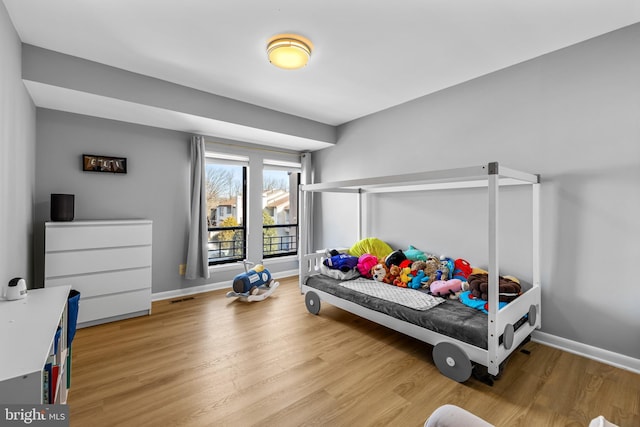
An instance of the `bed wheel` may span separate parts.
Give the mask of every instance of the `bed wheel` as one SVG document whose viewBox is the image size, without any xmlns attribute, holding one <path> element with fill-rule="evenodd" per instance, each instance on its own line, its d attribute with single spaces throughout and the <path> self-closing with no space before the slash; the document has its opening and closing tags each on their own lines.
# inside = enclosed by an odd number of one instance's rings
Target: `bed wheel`
<svg viewBox="0 0 640 427">
<path fill-rule="evenodd" d="M 432 353 L 434 362 L 442 374 L 458 382 L 464 382 L 471 377 L 473 365 L 464 351 L 454 344 L 447 342 L 441 342 L 435 346 Z"/>
<path fill-rule="evenodd" d="M 305 302 L 307 310 L 312 314 L 316 315 L 319 313 L 320 309 L 320 299 L 317 294 L 311 291 L 310 291 L 305 294 Z"/>
<path fill-rule="evenodd" d="M 514 336 L 515 330 L 513 325 L 511 324 L 507 324 L 504 329 L 503 336 L 503 344 L 505 348 L 505 349 L 509 350 L 512 346 L 514 341 Z"/>
<path fill-rule="evenodd" d="M 528 320 L 530 325 L 533 326 L 535 325 L 537 318 L 537 308 L 535 305 L 531 305 L 528 314 Z"/>
</svg>

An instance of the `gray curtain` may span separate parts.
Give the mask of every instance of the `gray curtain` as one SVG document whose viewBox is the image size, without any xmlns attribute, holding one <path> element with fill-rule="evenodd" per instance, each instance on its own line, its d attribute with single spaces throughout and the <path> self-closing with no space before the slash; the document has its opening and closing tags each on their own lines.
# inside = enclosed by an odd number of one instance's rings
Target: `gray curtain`
<svg viewBox="0 0 640 427">
<path fill-rule="evenodd" d="M 189 235 L 185 278 L 191 280 L 201 278 L 209 278 L 207 241 L 208 243 L 208 231 L 206 211 L 206 179 L 205 156 L 205 148 L 204 137 L 200 136 L 192 136 L 191 141 L 191 195 L 190 216 Z"/>
</svg>

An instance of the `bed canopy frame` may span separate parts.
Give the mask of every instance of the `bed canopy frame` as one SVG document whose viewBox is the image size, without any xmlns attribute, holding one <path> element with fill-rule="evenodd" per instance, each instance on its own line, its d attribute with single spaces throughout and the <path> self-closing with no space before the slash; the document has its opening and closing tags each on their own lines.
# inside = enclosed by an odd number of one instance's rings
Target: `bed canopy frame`
<svg viewBox="0 0 640 427">
<path fill-rule="evenodd" d="M 359 306 L 331 295 L 321 295 L 323 300 L 358 315 L 434 345 L 434 360 L 443 374 L 460 379 L 458 371 L 461 367 L 466 373 L 467 367 L 465 357 L 486 367 L 490 375 L 498 375 L 501 364 L 513 350 L 526 340 L 534 329 L 539 329 L 541 325 L 540 306 L 541 297 L 540 280 L 540 176 L 508 168 L 493 162 L 484 165 L 397 175 L 299 185 L 302 210 L 309 206 L 312 193 L 354 193 L 357 198 L 358 239 L 362 238 L 363 231 L 364 195 L 378 193 L 439 190 L 452 190 L 466 188 L 485 188 L 488 193 L 488 274 L 489 286 L 488 297 L 489 307 L 487 331 L 488 346 L 486 350 L 413 325 L 407 325 L 403 322 Z M 499 201 L 500 188 L 508 186 L 531 186 L 532 208 L 532 287 L 498 312 L 499 248 Z M 318 291 L 305 285 L 307 277 L 314 274 L 323 254 L 306 253 L 311 232 L 310 225 L 311 213 L 302 211 L 300 217 L 300 238 L 301 258 L 299 266 L 300 288 L 303 294 Z M 528 316 L 527 322 L 516 330 L 513 325 L 524 316 Z"/>
</svg>

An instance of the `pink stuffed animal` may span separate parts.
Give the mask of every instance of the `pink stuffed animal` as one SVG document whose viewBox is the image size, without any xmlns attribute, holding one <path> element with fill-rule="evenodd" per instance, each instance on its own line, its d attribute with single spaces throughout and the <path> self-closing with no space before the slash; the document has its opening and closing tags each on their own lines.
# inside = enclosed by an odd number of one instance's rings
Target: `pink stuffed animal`
<svg viewBox="0 0 640 427">
<path fill-rule="evenodd" d="M 432 295 L 440 296 L 445 297 L 451 294 L 455 294 L 462 290 L 462 281 L 458 279 L 452 279 L 448 280 L 437 280 L 432 282 L 429 288 Z"/>
<path fill-rule="evenodd" d="M 363 277 L 371 279 L 373 274 L 371 272 L 372 268 L 378 264 L 378 260 L 376 256 L 366 253 L 361 255 L 358 260 L 357 267 L 360 273 Z"/>
</svg>

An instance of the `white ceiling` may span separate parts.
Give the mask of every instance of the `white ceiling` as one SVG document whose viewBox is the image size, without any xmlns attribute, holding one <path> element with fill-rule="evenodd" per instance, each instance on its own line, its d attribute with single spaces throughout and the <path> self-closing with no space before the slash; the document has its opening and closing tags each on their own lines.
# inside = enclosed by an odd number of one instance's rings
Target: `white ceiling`
<svg viewBox="0 0 640 427">
<path fill-rule="evenodd" d="M 243 0 L 3 0 L 21 40 L 26 43 L 154 77 L 275 110 L 333 125 L 337 125 L 405 102 L 640 21 L 640 0 Z M 280 70 L 268 63 L 265 50 L 267 39 L 280 32 L 298 33 L 311 39 L 315 47 L 309 65 L 301 70 Z"/>
</svg>

